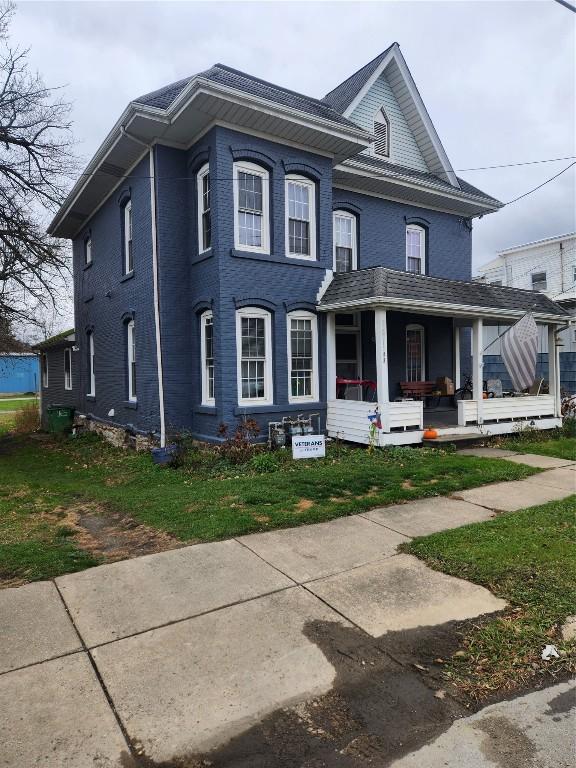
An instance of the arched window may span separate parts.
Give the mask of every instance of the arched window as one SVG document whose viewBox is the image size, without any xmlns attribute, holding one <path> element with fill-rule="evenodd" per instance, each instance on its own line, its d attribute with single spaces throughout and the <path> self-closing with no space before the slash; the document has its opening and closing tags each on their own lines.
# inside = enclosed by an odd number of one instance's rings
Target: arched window
<svg viewBox="0 0 576 768">
<path fill-rule="evenodd" d="M 425 381 L 425 335 L 423 326 L 416 324 L 411 324 L 406 326 L 406 381 Z"/>
<path fill-rule="evenodd" d="M 87 334 L 88 358 L 88 384 L 89 386 L 87 394 L 89 396 L 94 397 L 96 393 L 95 366 L 95 356 L 94 331 L 88 331 Z"/>
<path fill-rule="evenodd" d="M 333 267 L 335 272 L 349 272 L 357 269 L 356 216 L 344 210 L 336 210 L 333 214 Z"/>
<path fill-rule="evenodd" d="M 288 397 L 290 402 L 314 401 L 318 400 L 318 383 L 317 320 L 315 315 L 310 312 L 302 311 L 294 311 L 287 314 L 287 337 L 289 385 Z"/>
<path fill-rule="evenodd" d="M 213 311 L 204 311 L 200 318 L 201 326 L 201 349 L 202 381 L 202 404 L 211 406 L 215 405 L 214 368 L 215 361 Z"/>
<path fill-rule="evenodd" d="M 271 313 L 257 307 L 247 307 L 237 310 L 236 315 L 237 374 L 238 394 L 238 401 L 239 405 L 252 403 L 271 404 L 273 400 L 271 321 Z"/>
<path fill-rule="evenodd" d="M 374 121 L 374 133 L 375 137 L 374 150 L 375 154 L 382 157 L 390 157 L 390 122 L 383 108 L 381 108 L 376 114 Z"/>
<path fill-rule="evenodd" d="M 308 178 L 294 174 L 286 176 L 285 184 L 286 249 L 286 256 L 313 259 L 316 253 L 315 192 L 315 184 Z"/>
<path fill-rule="evenodd" d="M 136 377 L 136 347 L 135 324 L 133 319 L 126 324 L 127 334 L 127 370 L 128 392 L 128 402 L 137 402 Z"/>
<path fill-rule="evenodd" d="M 201 253 L 208 250 L 211 246 L 211 210 L 210 187 L 210 173 L 209 164 L 205 164 L 198 173 L 197 180 L 198 229 L 199 251 Z"/>
<path fill-rule="evenodd" d="M 123 268 L 124 274 L 130 274 L 134 268 L 133 241 L 133 227 L 132 202 L 129 198 L 124 205 L 122 210 L 123 220 Z"/>
<path fill-rule="evenodd" d="M 234 167 L 235 237 L 235 247 L 240 250 L 268 253 L 270 248 L 269 203 L 269 173 L 264 168 L 249 162 L 235 162 Z"/>
<path fill-rule="evenodd" d="M 425 255 L 426 246 L 425 239 L 425 231 L 423 227 L 411 224 L 406 227 L 406 271 L 421 274 L 426 274 Z"/>
</svg>

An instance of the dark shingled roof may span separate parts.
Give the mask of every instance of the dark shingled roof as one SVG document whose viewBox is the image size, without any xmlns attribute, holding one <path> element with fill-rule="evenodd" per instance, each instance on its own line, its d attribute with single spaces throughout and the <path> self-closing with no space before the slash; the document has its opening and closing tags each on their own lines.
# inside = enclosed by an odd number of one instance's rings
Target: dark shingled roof
<svg viewBox="0 0 576 768">
<path fill-rule="evenodd" d="M 224 65 L 218 63 L 207 70 L 164 87 L 151 93 L 138 97 L 135 102 L 141 104 L 166 110 L 175 100 L 192 80 L 197 77 L 203 78 L 215 83 L 242 91 L 250 95 L 267 100 L 276 104 L 327 120 L 357 131 L 363 130 L 356 124 L 344 117 L 336 110 L 322 100 L 315 99 L 268 82 Z"/>
<path fill-rule="evenodd" d="M 393 44 L 371 61 L 331 91 L 324 97 L 323 101 L 329 104 L 340 113 L 343 113 L 377 69 L 382 61 L 389 52 L 395 43 Z"/>
<path fill-rule="evenodd" d="M 448 190 L 454 192 L 455 188 L 450 182 L 434 174 L 428 172 L 424 172 L 404 166 L 392 163 L 386 160 L 362 153 L 361 152 L 349 159 L 360 162 L 369 167 L 389 173 L 397 174 L 410 177 L 415 180 L 442 186 Z M 461 191 L 468 194 L 479 196 L 493 202 L 501 207 L 502 203 L 459 177 L 457 177 L 460 184 Z"/>
<path fill-rule="evenodd" d="M 540 292 L 469 281 L 449 280 L 379 267 L 344 273 L 336 273 L 318 305 L 324 307 L 343 302 L 384 299 L 388 298 L 417 300 L 422 301 L 506 310 L 517 312 L 531 312 L 564 317 L 569 315 L 564 309 Z"/>
</svg>

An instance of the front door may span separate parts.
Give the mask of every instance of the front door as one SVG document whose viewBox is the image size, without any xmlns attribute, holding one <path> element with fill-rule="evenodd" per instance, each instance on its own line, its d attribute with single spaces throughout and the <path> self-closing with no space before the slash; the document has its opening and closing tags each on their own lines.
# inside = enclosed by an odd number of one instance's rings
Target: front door
<svg viewBox="0 0 576 768">
<path fill-rule="evenodd" d="M 353 379 L 362 379 L 361 352 L 360 316 L 355 314 L 336 315 L 336 374 L 338 378 Z M 356 387 L 348 386 L 345 390 L 345 399 L 362 400 L 362 390 L 360 386 Z"/>
<path fill-rule="evenodd" d="M 406 381 L 425 381 L 425 338 L 423 325 L 408 325 L 406 328 Z"/>
</svg>

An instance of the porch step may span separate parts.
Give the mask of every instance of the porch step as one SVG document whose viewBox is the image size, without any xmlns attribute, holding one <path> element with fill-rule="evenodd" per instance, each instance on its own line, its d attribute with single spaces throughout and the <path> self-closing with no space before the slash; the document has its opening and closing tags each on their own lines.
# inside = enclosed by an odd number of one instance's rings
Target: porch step
<svg viewBox="0 0 576 768">
<path fill-rule="evenodd" d="M 471 447 L 485 441 L 487 439 L 487 435 L 479 432 L 470 432 L 465 434 L 449 433 L 442 434 L 433 439 L 422 439 L 422 445 L 429 447 L 450 445 L 455 445 L 459 447 Z"/>
</svg>

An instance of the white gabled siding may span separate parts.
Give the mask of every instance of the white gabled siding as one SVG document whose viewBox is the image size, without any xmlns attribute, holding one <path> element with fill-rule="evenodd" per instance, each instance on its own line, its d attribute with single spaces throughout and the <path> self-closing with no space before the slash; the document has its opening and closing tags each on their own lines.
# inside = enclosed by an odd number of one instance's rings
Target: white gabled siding
<svg viewBox="0 0 576 768">
<path fill-rule="evenodd" d="M 385 76 L 381 75 L 376 81 L 370 90 L 354 110 L 349 118 L 355 122 L 363 128 L 373 133 L 373 127 L 374 118 L 378 110 L 383 107 L 390 122 L 390 155 L 389 160 L 394 163 L 425 172 L 429 170 L 421 153 L 415 138 Z M 368 154 L 372 150 L 366 150 Z"/>
</svg>

